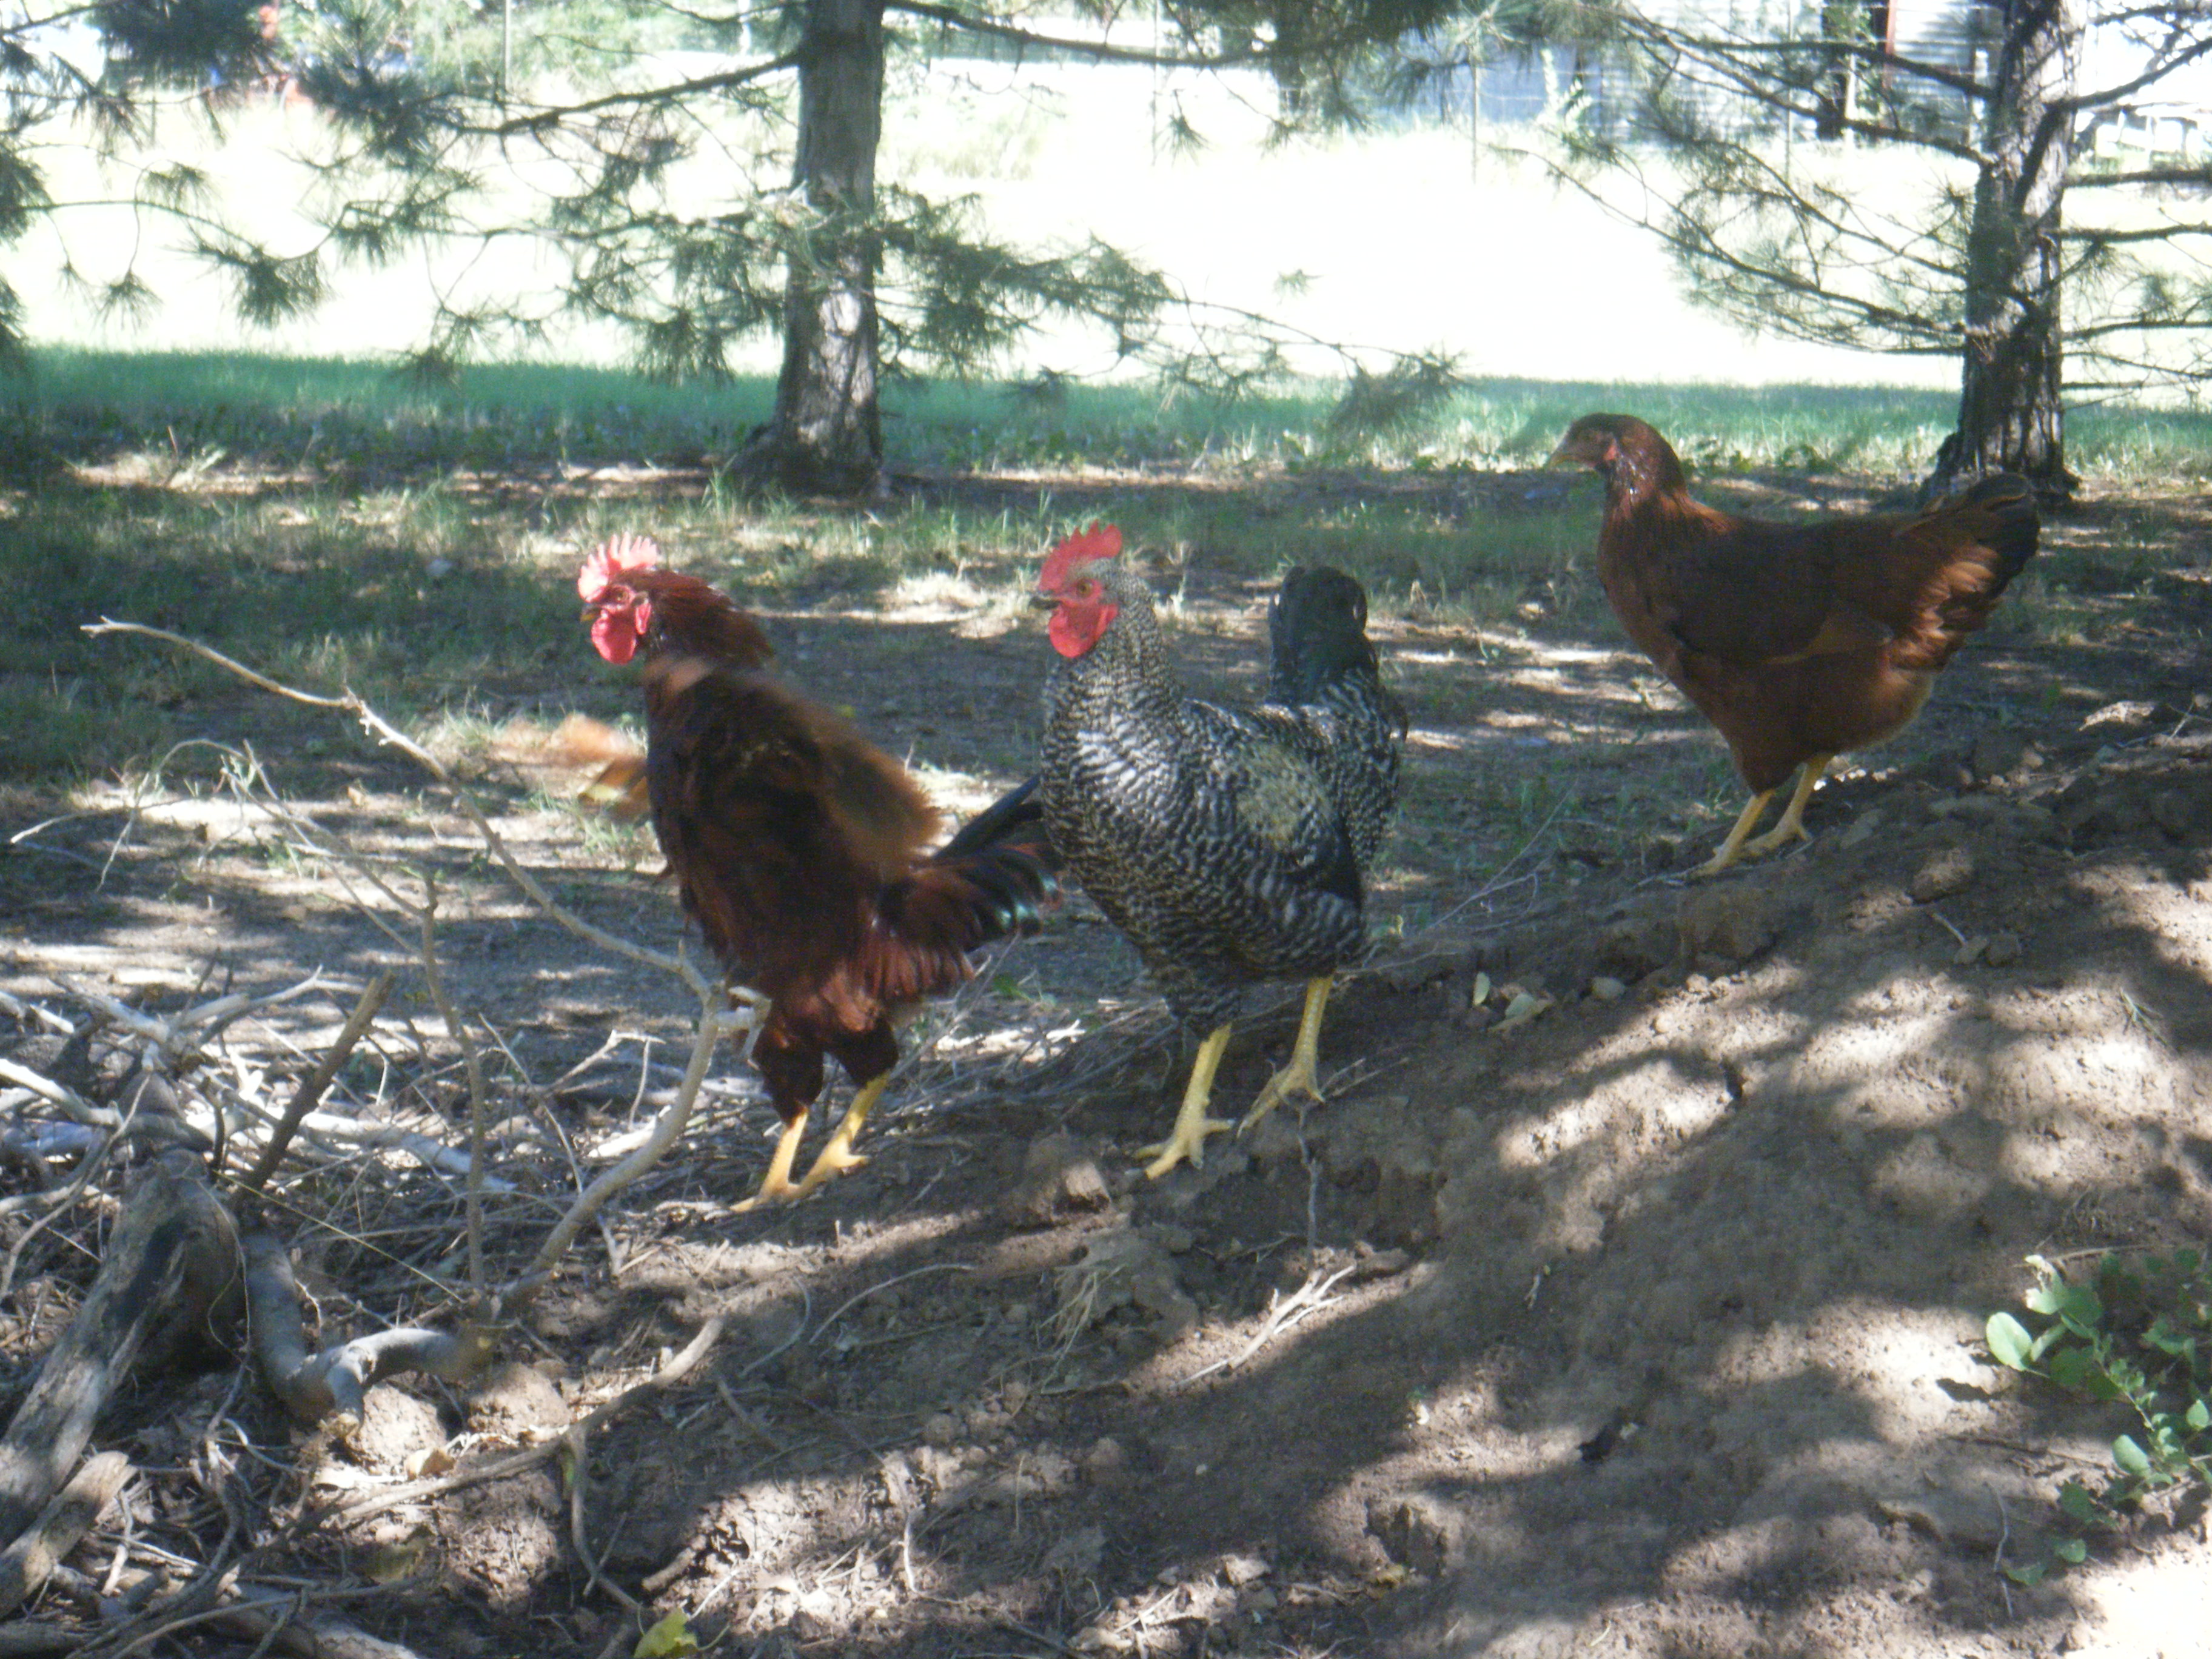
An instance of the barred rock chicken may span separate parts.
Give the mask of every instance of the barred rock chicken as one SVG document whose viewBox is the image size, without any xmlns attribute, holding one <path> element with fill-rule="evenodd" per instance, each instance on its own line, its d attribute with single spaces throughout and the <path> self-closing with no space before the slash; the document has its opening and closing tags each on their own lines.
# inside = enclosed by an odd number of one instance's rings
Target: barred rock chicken
<svg viewBox="0 0 2212 1659">
<path fill-rule="evenodd" d="M 1334 973 L 1363 948 L 1364 875 L 1385 835 L 1395 803 L 1403 711 L 1381 683 L 1358 582 L 1333 568 L 1292 569 L 1272 605 L 1270 698 L 1252 709 L 1228 710 L 1182 695 L 1144 582 L 1119 562 L 1120 532 L 1097 525 L 1056 546 L 1043 565 L 1038 602 L 1054 606 L 1048 637 L 1061 658 L 1048 682 L 1041 797 L 1052 844 L 1104 914 L 1130 938 L 1177 1016 L 1204 1036 L 1170 1139 L 1146 1151 L 1154 1178 L 1184 1161 L 1201 1165 L 1206 1136 L 1233 1127 L 1206 1112 L 1243 989 L 1263 981 L 1303 977 L 1308 984 L 1301 1025 L 1290 1063 L 1275 1074 L 1243 1121 L 1247 1128 L 1294 1091 L 1319 1100 L 1317 1038 Z"/>
<path fill-rule="evenodd" d="M 759 1193 L 747 1204 L 800 1197 L 861 1161 L 850 1150 L 898 1058 L 893 1021 L 906 1005 L 955 989 L 972 975 L 969 951 L 1035 923 L 1039 906 L 1055 889 L 1042 825 L 1018 791 L 931 856 L 921 851 L 937 830 L 939 816 L 907 773 L 843 720 L 758 672 L 773 653 L 754 620 L 702 580 L 658 568 L 658 547 L 647 538 L 623 536 L 605 543 L 587 558 L 578 581 L 595 646 L 609 662 L 625 663 L 642 647 L 648 736 L 645 776 L 655 831 L 687 908 L 729 975 L 771 1000 L 752 1053 L 784 1127 Z M 824 1054 L 836 1056 L 857 1086 L 848 1111 L 802 1181 L 791 1181 L 792 1164 L 823 1080 Z"/>
<path fill-rule="evenodd" d="M 1802 818 L 1814 787 L 1834 756 L 1890 738 L 1918 714 L 1942 670 L 2036 551 L 2039 527 L 2031 486 L 2018 476 L 1995 475 L 1913 517 L 1835 515 L 1806 524 L 1771 523 L 1734 516 L 1692 500 L 1680 459 L 1656 430 L 1635 416 L 1599 414 L 1577 420 L 1552 456 L 1552 465 L 1588 464 L 1607 481 L 1607 502 L 1597 571 L 1616 615 L 1638 647 L 1722 732 L 1753 797 L 1713 858 L 1695 873 L 1707 876 L 1808 836 Z M 1778 787 L 1802 766 L 1795 794 L 1772 831 L 1747 840 Z"/>
</svg>

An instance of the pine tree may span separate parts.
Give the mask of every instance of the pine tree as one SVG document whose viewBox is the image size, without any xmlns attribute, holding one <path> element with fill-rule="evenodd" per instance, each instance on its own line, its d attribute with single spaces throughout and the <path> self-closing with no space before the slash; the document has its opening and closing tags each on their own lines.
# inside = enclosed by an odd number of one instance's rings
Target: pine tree
<svg viewBox="0 0 2212 1659">
<path fill-rule="evenodd" d="M 2212 371 L 2200 337 L 2212 324 L 2212 283 L 2203 276 L 2212 165 L 2203 155 L 2121 168 L 2080 140 L 2212 54 L 2212 0 L 2160 0 L 2118 10 L 2122 0 L 2002 0 L 1960 8 L 1971 50 L 1960 58 L 1894 45 L 1888 5 L 1839 0 L 1808 10 L 1771 5 L 1732 30 L 1686 9 L 1663 21 L 1616 0 L 1594 0 L 1582 27 L 1610 50 L 1630 90 L 1626 109 L 1565 134 L 1553 165 L 1623 217 L 1652 230 L 1671 248 L 1698 298 L 1759 328 L 1875 351 L 1954 356 L 1961 364 L 1959 422 L 1932 465 L 1929 489 L 1997 468 L 2025 473 L 2051 498 L 2072 491 L 2063 447 L 2063 397 L 2202 385 Z M 2084 46 L 2098 26 L 2129 31 L 2133 67 L 2114 85 L 2084 84 Z M 1932 185 L 1915 189 L 1873 167 L 1902 153 L 1926 157 Z"/>
<path fill-rule="evenodd" d="M 169 214 L 195 251 L 231 273 L 248 315 L 266 320 L 313 304 L 340 259 L 388 264 L 423 239 L 538 240 L 556 250 L 567 277 L 548 294 L 443 299 L 414 366 L 430 375 L 541 332 L 565 313 L 616 321 L 631 331 L 643 368 L 669 378 L 724 374 L 741 342 L 779 331 L 784 349 L 773 418 L 744 456 L 758 472 L 803 490 L 865 491 L 884 465 L 879 386 L 896 365 L 972 373 L 1048 313 L 1087 319 L 1127 357 L 1154 349 L 1172 280 L 1103 243 L 1036 251 L 994 240 L 964 201 L 933 201 L 877 175 L 887 63 L 894 53 L 959 39 L 1048 57 L 1189 67 L 1268 69 L 1282 89 L 1281 128 L 1347 118 L 1356 111 L 1346 82 L 1378 46 L 1446 15 L 1452 0 L 1182 0 L 1162 7 L 1143 46 L 1114 45 L 1103 31 L 1039 32 L 1006 0 L 797 0 L 767 13 L 649 0 L 556 0 L 481 13 L 464 0 L 328 0 L 282 14 L 284 70 L 319 112 L 321 237 L 310 246 L 272 249 L 228 223 L 200 180 L 143 171 L 138 191 L 149 212 Z M 31 27 L 1 24 L 0 87 L 15 124 L 0 129 L 0 239 L 51 213 L 31 141 L 72 121 L 102 121 L 121 155 L 158 106 L 265 75 L 276 50 L 247 0 L 107 0 L 90 14 L 105 35 L 110 72 L 76 77 Z M 1277 362 L 1263 337 L 1236 363 L 1218 355 L 1210 365 L 1234 377 Z M 148 301 L 134 271 L 111 283 L 117 305 Z M 15 340 L 12 296 L 0 291 L 0 340 Z"/>
</svg>

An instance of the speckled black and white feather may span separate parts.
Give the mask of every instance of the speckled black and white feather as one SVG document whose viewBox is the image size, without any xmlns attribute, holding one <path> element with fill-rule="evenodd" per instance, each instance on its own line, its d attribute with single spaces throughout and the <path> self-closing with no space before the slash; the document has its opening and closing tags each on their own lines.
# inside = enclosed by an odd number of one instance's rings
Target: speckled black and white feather
<svg viewBox="0 0 2212 1659">
<path fill-rule="evenodd" d="M 1228 709 L 1184 696 L 1170 664 L 1148 589 L 1133 574 L 1113 564 L 1091 567 L 1119 613 L 1088 653 L 1057 665 L 1046 687 L 1042 800 L 1054 847 L 1103 911 L 1129 937 L 1178 1016 L 1203 1031 L 1234 1018 L 1241 991 L 1261 981 L 1322 976 L 1354 957 L 1364 945 L 1364 880 L 1395 811 L 1403 712 L 1381 684 L 1358 583 L 1334 568 L 1293 569 L 1272 606 L 1270 701 L 1249 709 Z"/>
</svg>

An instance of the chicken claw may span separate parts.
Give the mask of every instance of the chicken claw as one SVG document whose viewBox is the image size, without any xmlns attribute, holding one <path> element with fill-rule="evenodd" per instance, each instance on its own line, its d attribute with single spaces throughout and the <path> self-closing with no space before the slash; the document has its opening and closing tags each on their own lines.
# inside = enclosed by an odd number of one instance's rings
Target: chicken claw
<svg viewBox="0 0 2212 1659">
<path fill-rule="evenodd" d="M 872 1080 L 857 1091 L 844 1118 L 792 1194 L 793 1199 L 803 1197 L 834 1177 L 866 1164 L 867 1158 L 852 1152 L 851 1146 L 890 1079 L 888 1073 Z"/>
<path fill-rule="evenodd" d="M 1785 812 L 1772 830 L 1749 842 L 1742 849 L 1747 856 L 1764 856 L 1796 840 L 1811 841 L 1812 836 L 1802 826 L 1803 812 L 1814 787 L 1833 756 L 1814 755 L 1803 763 L 1800 780 Z"/>
<path fill-rule="evenodd" d="M 1759 837 L 1747 839 L 1775 792 L 1771 789 L 1756 794 L 1744 809 L 1734 828 L 1713 859 L 1690 873 L 1694 877 L 1707 877 L 1719 873 L 1747 858 L 1764 857 L 1793 841 L 1813 839 L 1802 824 L 1803 812 L 1816 784 L 1832 758 L 1832 755 L 1814 755 L 1803 763 L 1798 782 L 1787 808 L 1772 830 Z"/>
<path fill-rule="evenodd" d="M 1318 1037 L 1323 1013 L 1333 981 L 1333 976 L 1326 975 L 1309 981 L 1300 1027 L 1290 1061 L 1275 1073 L 1239 1125 L 1239 1133 L 1249 1132 L 1288 1096 L 1295 1092 L 1320 1103 L 1325 1098 L 1318 1081 Z"/>
<path fill-rule="evenodd" d="M 1140 1149 L 1137 1156 L 1152 1158 L 1145 1170 L 1148 1179 L 1158 1179 L 1183 1161 L 1195 1168 L 1203 1167 L 1204 1141 L 1208 1134 L 1229 1132 L 1237 1127 L 1233 1121 L 1212 1118 L 1206 1113 L 1214 1079 L 1233 1029 L 1233 1023 L 1224 1023 L 1206 1037 L 1194 1061 L 1185 1096 L 1169 1139 Z"/>
<path fill-rule="evenodd" d="M 803 1189 L 791 1182 L 790 1172 L 800 1139 L 804 1134 L 811 1113 L 802 1106 L 797 1115 L 784 1125 L 760 1188 L 751 1196 L 733 1206 L 733 1212 L 745 1212 L 769 1203 L 788 1200 L 800 1195 Z"/>
</svg>

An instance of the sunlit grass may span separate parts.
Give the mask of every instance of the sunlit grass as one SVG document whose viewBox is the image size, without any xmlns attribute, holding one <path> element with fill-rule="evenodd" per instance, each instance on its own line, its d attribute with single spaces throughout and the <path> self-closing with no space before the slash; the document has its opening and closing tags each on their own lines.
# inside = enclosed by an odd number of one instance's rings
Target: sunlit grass
<svg viewBox="0 0 2212 1659">
<path fill-rule="evenodd" d="M 963 626 L 1019 627 L 1042 550 L 1091 516 L 1115 520 L 1157 574 L 1176 627 L 1231 625 L 1173 602 L 1194 572 L 1211 595 L 1241 585 L 1256 599 L 1289 564 L 1326 560 L 1361 577 L 1379 615 L 1488 629 L 1603 625 L 1603 600 L 1589 567 L 1599 495 L 1584 475 L 1528 476 L 1573 416 L 1595 408 L 1632 409 L 1659 424 L 1707 481 L 1734 471 L 1838 473 L 1881 484 L 1909 482 L 1949 422 L 1950 400 L 1935 392 L 1841 387 L 1632 386 L 1502 380 L 1473 383 L 1423 419 L 1381 435 L 1346 436 L 1329 426 L 1337 387 L 1316 385 L 1244 403 L 1164 402 L 1139 386 L 1073 387 L 1049 406 L 984 385 L 898 385 L 890 397 L 900 465 L 1004 470 L 1043 484 L 1016 506 L 979 506 L 979 491 L 937 491 L 863 511 L 748 493 L 720 468 L 769 397 L 765 382 L 668 388 L 610 370 L 529 367 L 469 370 L 453 389 L 424 388 L 368 363 L 45 351 L 32 379 L 0 392 L 0 418 L 37 441 L 9 451 L 32 474 L 1 497 L 0 569 L 15 595 L 0 681 L 0 772 L 16 780 L 99 775 L 159 746 L 199 701 L 237 690 L 217 671 L 144 647 L 87 640 L 78 626 L 104 614 L 170 627 L 318 690 L 354 686 L 401 719 L 462 718 L 478 698 L 585 693 L 618 679 L 580 645 L 573 579 L 580 551 L 613 529 L 649 529 L 675 562 L 763 607 L 880 605 L 963 612 Z M 2148 602 L 2161 559 L 2118 520 L 2084 540 L 2054 537 L 1998 624 L 2069 640 Z M 2212 416 L 2097 409 L 2075 417 L 2074 464 L 2093 472 L 2103 457 L 2167 495 L 2212 453 Z M 594 469 L 658 461 L 678 470 L 617 493 L 596 488 Z"/>
</svg>

